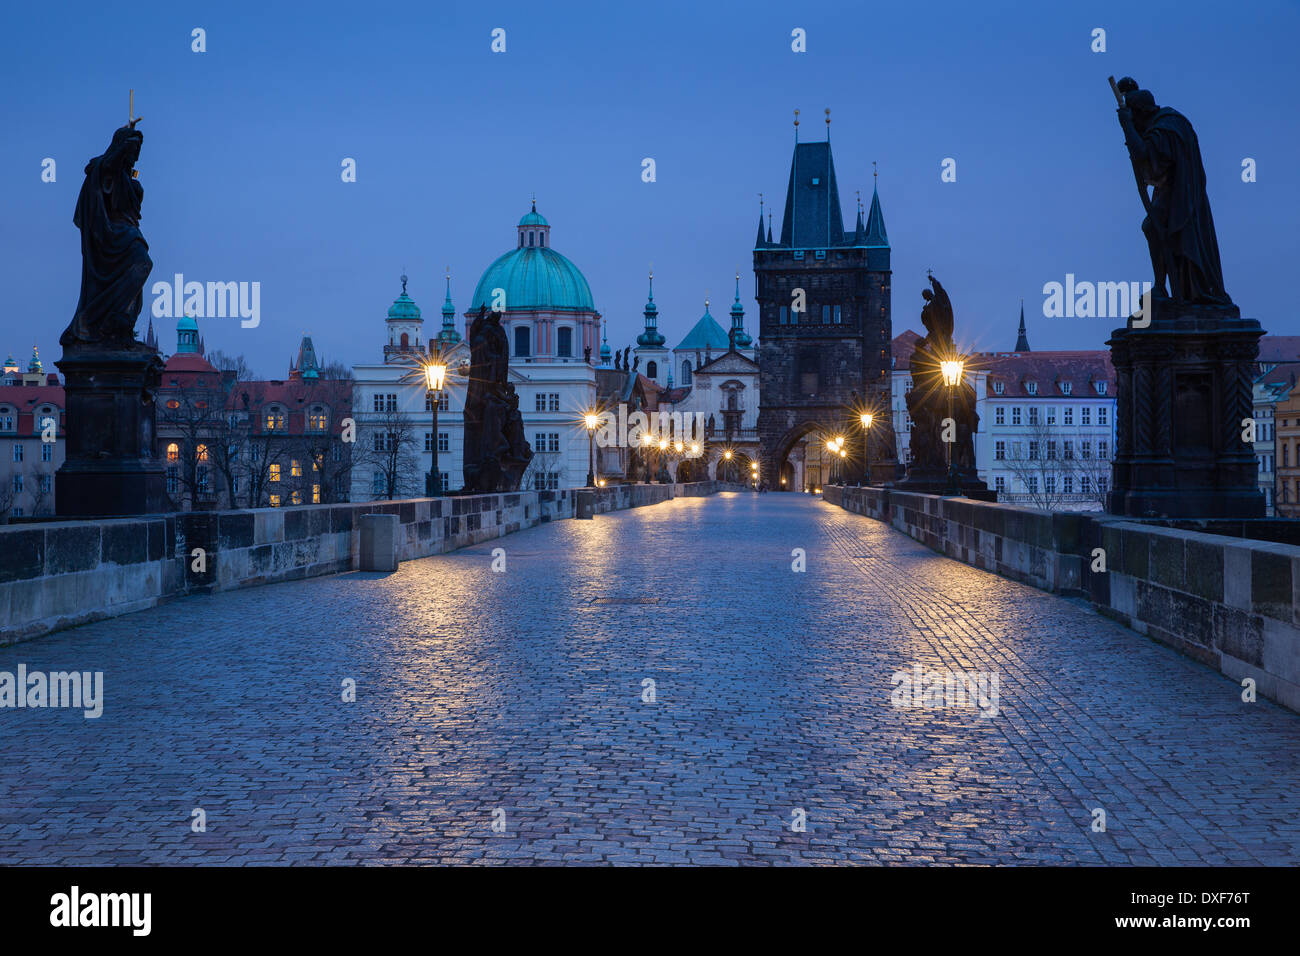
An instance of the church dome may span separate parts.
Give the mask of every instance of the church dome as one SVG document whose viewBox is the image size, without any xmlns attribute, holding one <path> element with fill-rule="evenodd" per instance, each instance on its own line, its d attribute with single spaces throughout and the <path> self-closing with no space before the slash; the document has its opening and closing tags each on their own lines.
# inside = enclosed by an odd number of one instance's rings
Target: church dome
<svg viewBox="0 0 1300 956">
<path fill-rule="evenodd" d="M 421 313 L 419 308 L 416 304 L 408 295 L 406 290 L 407 278 L 404 274 L 401 278 L 402 286 L 402 291 L 387 312 L 387 318 L 391 320 L 421 320 Z"/>
<path fill-rule="evenodd" d="M 534 209 L 524 216 L 519 225 L 520 245 L 501 256 L 490 265 L 479 281 L 471 300 L 470 311 L 475 313 L 482 306 L 492 307 L 495 288 L 504 290 L 506 311 L 532 310 L 545 311 L 596 311 L 589 285 L 580 270 L 567 258 L 549 247 L 549 223 Z"/>
</svg>

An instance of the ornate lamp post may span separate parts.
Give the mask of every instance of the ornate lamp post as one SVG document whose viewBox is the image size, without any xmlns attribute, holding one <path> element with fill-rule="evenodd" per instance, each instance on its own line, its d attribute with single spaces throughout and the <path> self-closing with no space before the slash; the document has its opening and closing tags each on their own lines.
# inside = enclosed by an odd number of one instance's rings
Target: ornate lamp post
<svg viewBox="0 0 1300 956">
<path fill-rule="evenodd" d="M 599 416 L 594 412 L 587 412 L 584 416 L 584 423 L 589 435 L 589 469 L 587 477 L 587 487 L 596 487 L 594 469 L 594 433 L 599 424 Z"/>
<path fill-rule="evenodd" d="M 726 463 L 724 467 L 725 480 L 729 482 L 733 481 L 733 464 L 732 460 L 733 456 L 731 449 L 726 449 L 722 455 Z"/>
<path fill-rule="evenodd" d="M 756 491 L 759 483 L 758 462 L 751 462 L 751 478 L 754 483 Z"/>
<path fill-rule="evenodd" d="M 865 412 L 860 415 L 860 421 L 863 431 L 864 464 L 866 484 L 870 487 L 870 460 L 869 439 L 870 431 L 874 418 L 873 414 L 869 412 Z"/>
<path fill-rule="evenodd" d="M 426 477 L 426 496 L 437 496 L 442 494 L 441 477 L 438 467 L 438 416 L 441 392 L 444 387 L 447 369 L 446 365 L 434 358 L 423 365 L 426 390 L 432 412 L 431 461 L 430 471 Z"/>
<path fill-rule="evenodd" d="M 666 464 L 664 460 L 669 444 L 666 439 L 661 438 L 658 444 L 659 451 L 658 462 L 658 479 L 660 484 L 664 483 L 667 476 Z"/>
<path fill-rule="evenodd" d="M 953 440 L 945 442 L 947 467 L 947 484 L 944 495 L 953 496 L 960 496 L 960 480 L 952 461 L 952 448 L 955 441 L 954 398 L 955 390 L 962 381 L 964 364 L 960 358 L 940 362 L 943 381 L 947 389 L 947 401 L 948 419 L 952 422 Z"/>
</svg>

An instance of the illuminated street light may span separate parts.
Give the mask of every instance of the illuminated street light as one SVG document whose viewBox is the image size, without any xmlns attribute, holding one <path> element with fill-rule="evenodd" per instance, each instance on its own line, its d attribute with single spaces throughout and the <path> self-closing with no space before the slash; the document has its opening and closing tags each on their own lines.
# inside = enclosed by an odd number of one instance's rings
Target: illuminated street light
<svg viewBox="0 0 1300 956">
<path fill-rule="evenodd" d="M 584 424 L 589 434 L 589 471 L 587 477 L 587 487 L 596 487 L 594 471 L 594 433 L 600 422 L 599 416 L 592 410 L 584 414 Z"/>
<path fill-rule="evenodd" d="M 948 474 L 945 495 L 960 496 L 960 481 L 953 464 L 952 447 L 956 438 L 956 431 L 953 407 L 955 390 L 963 378 L 964 362 L 960 359 L 942 361 L 940 364 L 943 381 L 947 388 L 948 402 L 947 400 L 948 418 L 952 423 L 953 441 L 945 442 Z"/>
<path fill-rule="evenodd" d="M 874 420 L 874 415 L 870 412 L 863 412 L 860 416 L 860 420 L 863 430 L 864 469 L 865 473 L 866 484 L 870 487 L 870 442 L 869 437 L 870 429 Z"/>
<path fill-rule="evenodd" d="M 447 366 L 435 358 L 421 365 L 426 387 L 428 402 L 432 411 L 432 434 L 430 471 L 426 477 L 426 496 L 437 496 L 442 493 L 440 473 L 438 467 L 438 415 L 441 398 L 440 394 L 445 384 Z"/>
</svg>

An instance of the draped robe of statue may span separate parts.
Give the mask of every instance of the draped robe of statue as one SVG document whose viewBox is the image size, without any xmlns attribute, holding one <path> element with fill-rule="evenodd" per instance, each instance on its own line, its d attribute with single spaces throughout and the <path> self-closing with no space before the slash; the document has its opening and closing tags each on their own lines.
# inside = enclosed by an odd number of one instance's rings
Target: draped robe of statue
<svg viewBox="0 0 1300 956">
<path fill-rule="evenodd" d="M 509 352 L 507 335 L 501 325 L 499 312 L 488 313 L 484 306 L 469 327 L 471 365 L 464 415 L 464 490 L 475 492 L 513 491 L 518 489 L 520 479 L 533 452 L 523 436 L 522 418 L 518 408 L 518 399 L 508 381 Z"/>
<path fill-rule="evenodd" d="M 1155 295 L 1164 296 L 1164 279 L 1168 278 L 1169 296 L 1176 300 L 1190 303 L 1231 304 L 1225 289 L 1218 244 L 1206 188 L 1206 177 L 1196 132 L 1185 116 L 1170 108 L 1157 108 L 1149 92 L 1140 90 L 1130 93 L 1119 118 L 1135 169 L 1142 181 L 1153 187 L 1148 213 L 1142 224 L 1150 249 L 1155 275 Z"/>
<path fill-rule="evenodd" d="M 117 129 L 105 154 L 88 161 L 73 220 L 81 234 L 82 272 L 79 301 L 72 321 L 60 338 L 62 346 L 93 345 L 121 348 L 144 348 L 134 340 L 134 327 L 143 306 L 143 287 L 152 269 L 147 243 L 139 228 L 143 188 L 131 174 L 142 144 L 142 133 L 128 126 Z"/>
</svg>

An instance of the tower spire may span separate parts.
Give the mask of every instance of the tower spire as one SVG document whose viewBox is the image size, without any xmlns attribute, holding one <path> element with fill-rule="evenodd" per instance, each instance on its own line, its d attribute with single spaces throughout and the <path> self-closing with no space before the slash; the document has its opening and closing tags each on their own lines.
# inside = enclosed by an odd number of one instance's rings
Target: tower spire
<svg viewBox="0 0 1300 956">
<path fill-rule="evenodd" d="M 1017 342 L 1014 351 L 1019 352 L 1027 352 L 1031 351 L 1027 338 L 1024 311 L 1024 301 L 1022 296 L 1021 302 L 1019 326 Z"/>
</svg>

